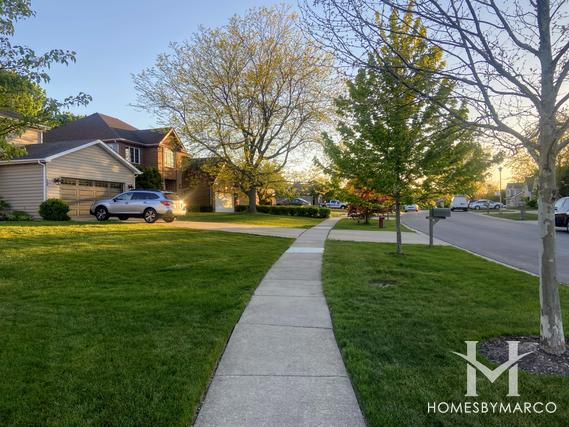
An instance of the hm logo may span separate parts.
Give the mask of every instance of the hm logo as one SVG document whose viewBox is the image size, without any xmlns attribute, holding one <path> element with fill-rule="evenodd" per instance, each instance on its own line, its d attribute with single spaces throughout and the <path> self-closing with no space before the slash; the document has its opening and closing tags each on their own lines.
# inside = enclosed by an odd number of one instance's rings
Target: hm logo
<svg viewBox="0 0 569 427">
<path fill-rule="evenodd" d="M 492 370 L 476 360 L 476 346 L 478 341 L 464 341 L 467 345 L 467 353 L 466 355 L 455 352 L 452 352 L 467 361 L 467 391 L 465 396 L 470 397 L 478 397 L 476 386 L 477 370 L 483 374 L 492 384 L 507 370 L 509 370 L 509 388 L 508 397 L 519 397 L 518 388 L 518 363 L 522 358 L 534 352 L 530 352 L 519 355 L 518 350 L 519 341 L 508 341 L 509 351 L 509 360 Z"/>
</svg>

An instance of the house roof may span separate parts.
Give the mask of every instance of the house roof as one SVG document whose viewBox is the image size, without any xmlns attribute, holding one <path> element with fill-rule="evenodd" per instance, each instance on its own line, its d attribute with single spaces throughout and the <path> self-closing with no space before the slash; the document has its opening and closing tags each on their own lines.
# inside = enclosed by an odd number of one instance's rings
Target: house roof
<svg viewBox="0 0 569 427">
<path fill-rule="evenodd" d="M 99 113 L 95 113 L 67 124 L 53 129 L 45 133 L 44 138 L 44 142 L 76 140 L 88 138 L 96 138 L 104 141 L 123 140 L 134 143 L 144 145 L 157 145 L 173 130 L 169 128 L 143 129 L 138 129 L 127 123 L 119 119 Z"/>
<path fill-rule="evenodd" d="M 110 148 L 102 141 L 98 139 L 84 139 L 80 140 L 59 141 L 46 144 L 30 144 L 25 146 L 26 154 L 8 161 L 0 161 L 0 165 L 5 164 L 30 163 L 41 161 L 50 161 L 54 159 L 94 145 L 98 145 L 116 159 L 133 172 L 137 174 L 143 173 L 135 167 L 121 156 Z"/>
</svg>

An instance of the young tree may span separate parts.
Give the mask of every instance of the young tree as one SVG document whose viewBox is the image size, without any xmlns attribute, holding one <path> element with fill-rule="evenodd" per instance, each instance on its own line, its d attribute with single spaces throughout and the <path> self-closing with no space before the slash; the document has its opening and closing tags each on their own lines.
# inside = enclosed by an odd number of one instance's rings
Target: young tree
<svg viewBox="0 0 569 427">
<path fill-rule="evenodd" d="M 469 120 L 464 120 L 464 126 L 474 126 L 504 146 L 523 146 L 538 166 L 538 219 L 540 230 L 539 261 L 540 269 L 540 341 L 542 350 L 558 355 L 566 350 L 556 273 L 554 203 L 557 193 L 555 166 L 558 153 L 569 144 L 569 87 L 566 83 L 569 72 L 569 31 L 566 0 L 511 0 L 505 3 L 492 0 L 415 0 L 410 7 L 407 0 L 317 0 L 317 7 L 313 7 L 305 0 L 303 11 L 310 24 L 309 28 L 320 41 L 330 47 L 351 64 L 364 64 L 361 51 L 376 50 L 378 36 L 382 44 L 397 55 L 399 49 L 382 35 L 390 9 L 410 12 L 422 19 L 429 32 L 415 32 L 415 37 L 443 50 L 450 67 L 435 72 L 435 77 L 457 82 L 452 94 L 468 103 L 471 115 Z M 378 62 L 377 67 L 395 71 L 387 62 Z M 428 100 L 430 95 L 422 92 L 419 87 L 409 87 Z M 409 69 L 417 68 L 415 64 L 406 62 L 401 65 Z"/>
<path fill-rule="evenodd" d="M 11 39 L 15 32 L 14 24 L 18 21 L 34 15 L 30 0 L 5 0 L 0 3 L 0 110 L 9 113 L 9 117 L 4 116 L 0 120 L 0 158 L 6 160 L 23 151 L 7 143 L 11 137 L 20 133 L 27 127 L 31 125 L 44 124 L 57 112 L 62 108 L 72 105 L 86 105 L 92 98 L 82 93 L 74 97 L 70 97 L 61 102 L 46 97 L 45 92 L 37 84 L 49 82 L 49 76 L 47 72 L 50 66 L 55 63 L 68 64 L 75 61 L 75 52 L 57 49 L 38 55 L 30 47 L 11 44 Z"/>
<path fill-rule="evenodd" d="M 135 86 L 139 94 L 139 106 L 156 113 L 170 126 L 175 126 L 190 145 L 222 161 L 248 182 L 249 212 L 256 212 L 255 202 L 259 185 L 259 169 L 266 161 L 277 164 L 277 171 L 282 170 L 294 150 L 317 139 L 319 125 L 326 119 L 330 95 L 329 81 L 331 57 L 315 46 L 297 26 L 297 16 L 285 7 L 277 7 L 253 9 L 244 16 L 233 16 L 225 27 L 214 29 L 203 29 L 189 41 L 179 44 L 172 44 L 170 53 L 160 55 L 154 67 L 144 71 L 135 77 Z"/>
<path fill-rule="evenodd" d="M 420 22 L 408 11 L 400 21 L 398 12 L 394 9 L 390 17 L 389 33 L 385 35 L 397 49 L 397 55 L 387 48 L 370 54 L 367 66 L 359 70 L 353 82 L 348 82 L 348 96 L 337 100 L 338 113 L 341 119 L 337 129 L 341 139 L 338 145 L 327 135 L 324 140 L 325 152 L 331 161 L 329 171 L 333 174 L 349 180 L 356 180 L 361 186 L 392 198 L 395 204 L 397 239 L 397 253 L 402 254 L 400 207 L 403 202 L 425 194 L 432 195 L 445 194 L 449 189 L 475 185 L 489 164 L 480 145 L 474 142 L 471 133 L 458 126 L 456 116 L 465 117 L 466 113 L 452 97 L 452 83 L 434 78 L 433 73 L 444 68 L 441 50 L 413 36 L 415 32 L 425 31 Z M 438 102 L 430 102 L 409 88 L 411 84 Z M 378 61 L 389 63 L 397 76 L 376 65 Z M 401 65 L 407 62 L 415 65 L 421 70 L 407 69 Z M 449 107 L 452 113 L 440 108 L 441 103 Z"/>
</svg>

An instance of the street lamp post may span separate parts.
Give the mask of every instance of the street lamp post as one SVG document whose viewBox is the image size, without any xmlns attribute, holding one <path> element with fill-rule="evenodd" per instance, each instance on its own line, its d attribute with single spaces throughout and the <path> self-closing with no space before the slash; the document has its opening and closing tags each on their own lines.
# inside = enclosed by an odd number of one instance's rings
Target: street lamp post
<svg viewBox="0 0 569 427">
<path fill-rule="evenodd" d="M 499 172 L 499 200 L 500 204 L 502 204 L 502 200 L 501 183 L 502 179 L 501 175 L 502 171 L 502 167 L 501 166 L 498 168 Z"/>
</svg>

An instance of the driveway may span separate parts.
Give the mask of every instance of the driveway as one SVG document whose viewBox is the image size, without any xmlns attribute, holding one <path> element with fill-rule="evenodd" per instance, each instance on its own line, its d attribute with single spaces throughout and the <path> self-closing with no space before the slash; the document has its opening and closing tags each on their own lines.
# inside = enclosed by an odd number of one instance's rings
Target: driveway
<svg viewBox="0 0 569 427">
<path fill-rule="evenodd" d="M 531 221 L 518 221 L 498 219 L 483 215 L 466 212 L 453 212 L 450 218 L 438 222 L 435 227 L 435 237 L 439 239 L 468 250 L 495 260 L 536 274 L 539 272 L 538 261 L 538 243 L 539 235 L 537 222 Z M 558 280 L 569 285 L 569 233 L 558 228 L 557 235 L 557 258 Z M 410 213 L 402 215 L 402 222 L 407 225 L 418 230 L 428 233 L 428 226 L 427 213 L 423 211 L 418 213 Z"/>
</svg>

